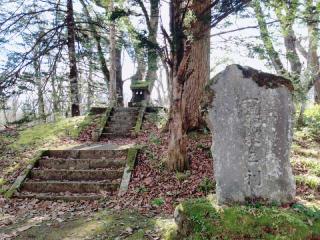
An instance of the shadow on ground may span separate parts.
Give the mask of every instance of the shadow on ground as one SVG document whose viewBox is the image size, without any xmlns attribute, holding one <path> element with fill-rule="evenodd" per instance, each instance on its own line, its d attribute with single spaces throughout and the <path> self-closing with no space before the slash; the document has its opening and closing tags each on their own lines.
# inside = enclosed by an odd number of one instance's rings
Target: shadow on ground
<svg viewBox="0 0 320 240">
<path fill-rule="evenodd" d="M 67 240 L 92 239 L 96 240 L 103 239 L 130 239 L 134 240 L 149 239 L 168 239 L 169 230 L 175 227 L 173 220 L 156 216 L 145 216 L 133 211 L 123 211 L 115 212 L 104 210 L 91 216 L 71 218 L 63 222 L 55 221 L 44 221 L 24 231 L 19 232 L 17 236 L 13 239 L 22 240 Z M 2 229 L 4 232 L 9 233 L 24 227 L 23 225 L 16 225 L 6 229 Z"/>
</svg>

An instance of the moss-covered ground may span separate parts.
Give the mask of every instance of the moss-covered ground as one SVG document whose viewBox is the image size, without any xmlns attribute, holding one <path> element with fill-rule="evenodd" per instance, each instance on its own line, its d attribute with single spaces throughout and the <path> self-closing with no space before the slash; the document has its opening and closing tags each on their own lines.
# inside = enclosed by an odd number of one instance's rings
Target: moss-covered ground
<svg viewBox="0 0 320 240">
<path fill-rule="evenodd" d="M 182 203 L 179 206 L 181 213 L 186 219 L 179 229 L 184 235 L 179 235 L 181 239 L 271 239 L 285 239 L 290 240 L 315 239 L 319 239 L 320 235 L 320 209 L 310 205 L 296 204 L 287 207 L 255 205 L 224 207 L 218 206 L 214 198 L 209 197 L 193 200 L 189 200 Z"/>
</svg>

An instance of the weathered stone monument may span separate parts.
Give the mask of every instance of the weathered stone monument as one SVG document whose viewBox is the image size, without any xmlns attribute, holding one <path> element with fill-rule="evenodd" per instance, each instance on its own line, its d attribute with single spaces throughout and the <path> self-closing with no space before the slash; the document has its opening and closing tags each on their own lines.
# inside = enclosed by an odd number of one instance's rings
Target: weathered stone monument
<svg viewBox="0 0 320 240">
<path fill-rule="evenodd" d="M 291 92 L 293 88 L 291 82 L 285 78 L 261 72 L 251 68 L 237 65 L 231 65 L 215 77 L 208 92 L 211 97 L 208 116 L 213 134 L 213 144 L 212 148 L 215 164 L 214 168 L 217 185 L 217 196 L 219 204 L 238 202 L 244 202 L 248 200 L 257 200 L 274 201 L 283 203 L 292 201 L 295 195 L 295 184 L 289 160 L 289 155 L 292 136 L 294 106 L 292 100 Z"/>
</svg>

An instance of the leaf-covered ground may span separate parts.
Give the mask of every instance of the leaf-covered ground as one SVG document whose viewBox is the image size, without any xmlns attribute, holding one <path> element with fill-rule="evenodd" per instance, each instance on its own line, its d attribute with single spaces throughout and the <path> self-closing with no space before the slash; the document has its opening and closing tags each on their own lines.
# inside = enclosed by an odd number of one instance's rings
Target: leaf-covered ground
<svg viewBox="0 0 320 240">
<path fill-rule="evenodd" d="M 210 149 L 211 145 L 211 136 L 206 130 L 189 133 L 188 156 L 191 163 L 191 169 L 184 173 L 168 172 L 165 167 L 168 134 L 160 131 L 157 126 L 162 120 L 161 116 L 154 114 L 148 114 L 144 123 L 143 128 L 137 138 L 111 139 L 109 143 L 125 144 L 130 143 L 140 144 L 143 148 L 139 153 L 128 192 L 120 198 L 115 196 L 99 201 L 86 201 L 73 203 L 15 199 L 9 200 L 0 197 L 0 238 L 13 239 L 62 239 L 54 237 L 56 233 L 62 235 L 66 239 L 170 239 L 169 235 L 175 231 L 168 231 L 174 227 L 172 214 L 175 207 L 186 199 L 204 197 L 209 193 L 215 193 L 214 174 Z M 319 187 L 317 180 L 319 174 L 320 144 L 310 140 L 297 137 L 294 142 L 293 147 L 292 163 L 297 180 L 297 201 L 301 204 L 311 203 L 320 208 Z M 0 175 L 0 186 L 1 178 L 9 182 L 17 176 L 24 163 L 32 155 L 32 151 L 24 150 L 25 157 L 18 159 L 16 153 L 5 143 L 1 141 L 6 154 L 1 154 L 0 164 L 5 164 L 5 170 L 11 169 L 10 175 L 7 173 Z M 88 125 L 76 141 L 67 134 L 62 134 L 59 140 L 41 145 L 47 147 L 73 144 L 90 143 L 92 131 L 95 123 Z M 6 137 L 6 141 L 14 142 L 19 137 L 18 132 Z M 20 167 L 14 168 L 14 162 L 18 163 Z M 41 138 L 35 141 L 47 142 Z M 132 214 L 132 221 L 127 221 Z M 111 217 L 116 220 L 108 222 Z M 7 164 L 6 159 L 11 159 Z M 162 219 L 159 224 L 158 219 Z"/>
</svg>

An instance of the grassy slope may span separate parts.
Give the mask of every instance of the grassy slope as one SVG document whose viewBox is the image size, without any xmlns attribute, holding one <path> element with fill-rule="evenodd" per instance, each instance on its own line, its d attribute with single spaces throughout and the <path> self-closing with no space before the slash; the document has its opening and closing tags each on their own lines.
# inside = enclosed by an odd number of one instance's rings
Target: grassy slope
<svg viewBox="0 0 320 240">
<path fill-rule="evenodd" d="M 36 151 L 40 149 L 51 148 L 73 143 L 74 141 L 85 128 L 93 123 L 97 120 L 94 116 L 82 116 L 78 117 L 61 119 L 53 123 L 40 124 L 20 131 L 18 131 L 18 136 L 0 135 L 0 148 L 1 152 L 0 159 L 0 194 L 4 192 L 20 170 L 27 165 L 28 161 L 32 158 Z"/>
</svg>

